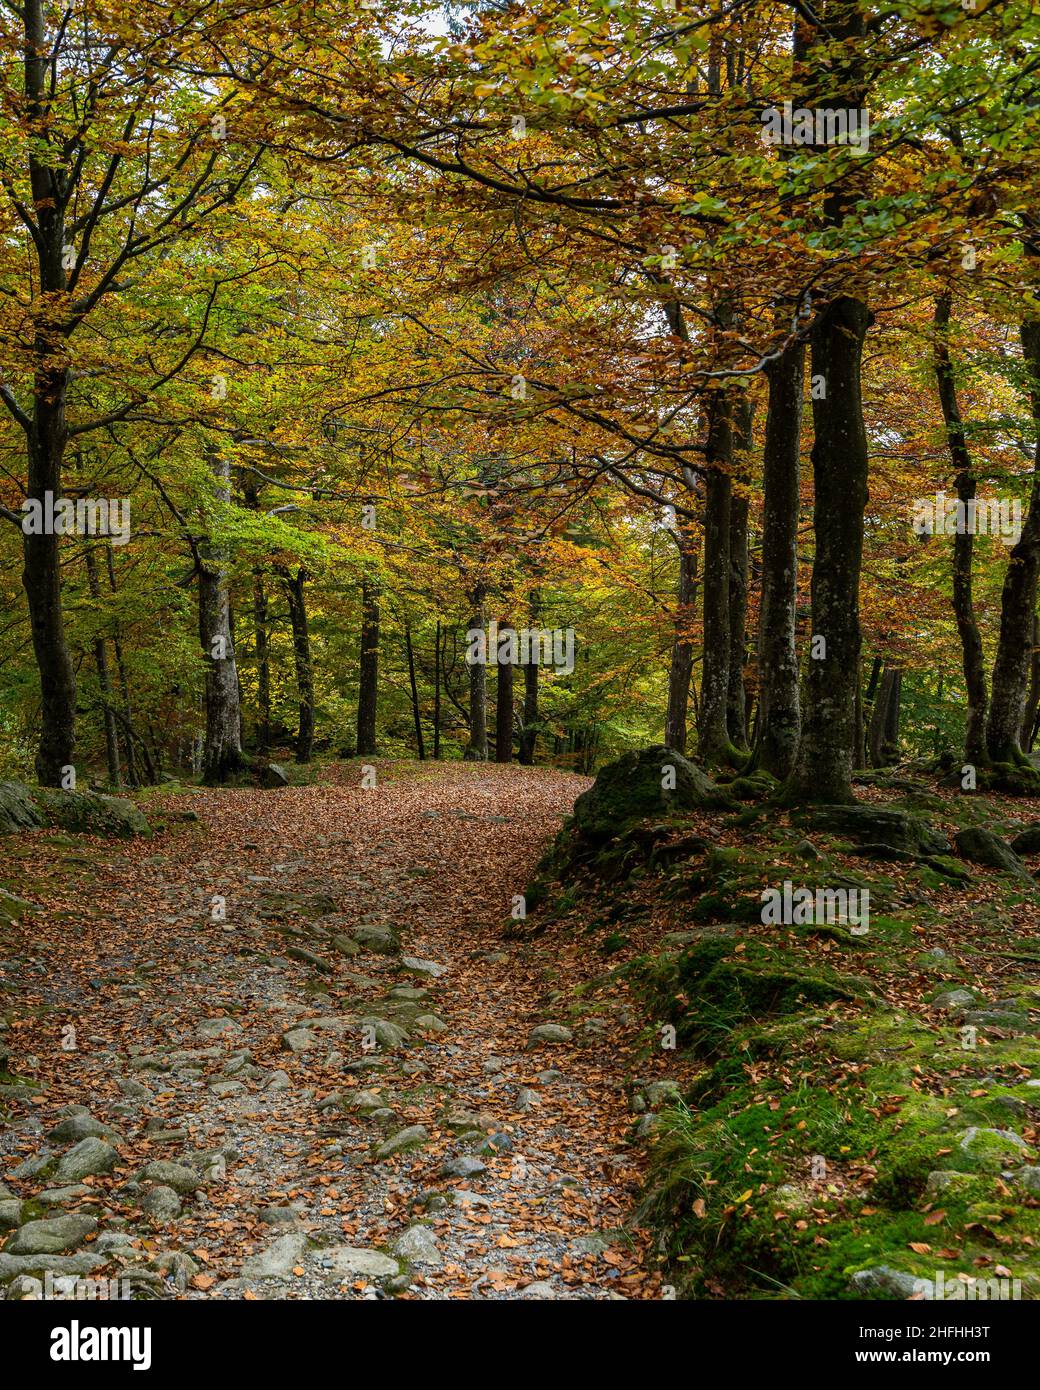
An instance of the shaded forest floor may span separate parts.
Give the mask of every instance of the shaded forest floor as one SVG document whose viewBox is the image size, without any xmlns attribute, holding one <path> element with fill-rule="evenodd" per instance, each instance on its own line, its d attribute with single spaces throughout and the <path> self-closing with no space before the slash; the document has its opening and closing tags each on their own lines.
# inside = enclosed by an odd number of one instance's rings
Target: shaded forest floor
<svg viewBox="0 0 1040 1390">
<path fill-rule="evenodd" d="M 114 842 L 43 830 L 5 837 L 2 885 L 37 906 L 0 927 L 0 1044 L 17 1076 L 0 1078 L 0 1279 L 17 1297 L 39 1275 L 130 1278 L 138 1295 L 195 1298 L 906 1298 L 939 1273 L 971 1296 L 990 1279 L 1020 1280 L 1023 1298 L 1040 1297 L 1040 802 L 944 791 L 928 776 L 885 772 L 860 781 L 862 828 L 775 809 L 752 778 L 733 784 L 731 805 L 644 818 L 590 854 L 572 834 L 551 843 L 586 780 L 553 769 L 378 762 L 378 787 L 362 790 L 358 762 L 320 768 L 315 784 L 271 791 L 182 788 L 141 797 L 155 836 Z M 762 889 L 799 886 L 870 890 L 869 931 L 857 935 L 854 920 L 762 923 Z M 877 843 L 878 828 L 920 842 L 902 849 Z M 1006 842 L 1028 826 L 1038 827 L 1018 859 Z M 510 916 L 521 893 L 529 915 Z"/>
<path fill-rule="evenodd" d="M 0 1102 L 10 1113 L 0 1149 L 9 1221 L 79 1216 L 57 1253 L 20 1255 L 26 1234 L 7 1240 L 0 1272 L 131 1275 L 141 1290 L 192 1297 L 450 1297 L 659 1297 L 643 1237 L 624 1233 L 640 1178 L 622 1079 L 632 1039 L 622 1026 L 605 1049 L 528 1038 L 534 1026 L 559 1021 L 558 993 L 588 974 L 580 941 L 506 939 L 512 902 L 586 781 L 552 770 L 378 762 L 378 787 L 362 790 L 357 763 L 323 769 L 319 785 L 270 791 L 191 789 L 145 798 L 155 838 L 108 843 L 42 831 L 7 838 L 3 884 L 40 908 L 3 931 L 5 1037 L 14 1072 L 39 1084 L 7 1086 Z"/>
</svg>

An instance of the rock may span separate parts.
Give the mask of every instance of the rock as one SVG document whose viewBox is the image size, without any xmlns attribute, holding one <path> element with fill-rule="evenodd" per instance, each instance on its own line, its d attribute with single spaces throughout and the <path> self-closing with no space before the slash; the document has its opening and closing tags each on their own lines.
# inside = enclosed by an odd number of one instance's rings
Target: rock
<svg viewBox="0 0 1040 1390">
<path fill-rule="evenodd" d="M 131 1078 L 117 1078 L 117 1086 L 121 1093 L 132 1100 L 147 1100 L 151 1094 L 147 1088 L 139 1082 Z"/>
<path fill-rule="evenodd" d="M 424 1032 L 442 1033 L 448 1030 L 448 1026 L 445 1022 L 435 1015 L 431 1014 L 423 1014 L 415 1018 L 414 1022 L 417 1029 Z"/>
<path fill-rule="evenodd" d="M 61 1206 L 74 1202 L 85 1196 L 89 1196 L 95 1193 L 95 1189 L 85 1184 L 74 1184 L 58 1188 L 51 1188 L 40 1192 L 35 1199 L 38 1203 L 48 1206 Z"/>
<path fill-rule="evenodd" d="M 105 1257 L 83 1252 L 71 1255 L 51 1254 L 29 1255 L 11 1255 L 5 1251 L 0 1253 L 0 1283 L 4 1283 L 20 1275 L 26 1274 L 30 1275 L 48 1271 L 56 1275 L 85 1276 L 107 1262 Z"/>
<path fill-rule="evenodd" d="M 973 1159 L 978 1166 L 991 1170 L 1001 1168 L 1008 1159 L 1020 1157 L 1028 1148 L 1024 1140 L 1012 1131 L 988 1128 L 970 1127 L 960 1136 L 958 1147 L 961 1153 Z"/>
<path fill-rule="evenodd" d="M 448 967 L 434 962 L 411 956 L 402 956 L 401 961 L 402 967 L 409 971 L 432 978 L 440 978 L 448 973 Z"/>
<path fill-rule="evenodd" d="M 282 1091 L 291 1089 L 292 1083 L 288 1073 L 281 1069 L 278 1069 L 272 1072 L 265 1089 L 269 1091 Z"/>
<path fill-rule="evenodd" d="M 69 1115 L 45 1136 L 49 1142 L 57 1144 L 74 1142 L 90 1137 L 98 1137 L 106 1139 L 121 1139 L 120 1135 L 110 1127 L 93 1118 L 88 1114 Z"/>
<path fill-rule="evenodd" d="M 800 858 L 810 861 L 820 861 L 823 857 L 821 851 L 808 839 L 803 839 L 798 842 L 794 848 L 794 853 Z"/>
<path fill-rule="evenodd" d="M 424 988 L 405 985 L 396 985 L 389 992 L 389 997 L 396 1000 L 402 1000 L 406 1002 L 419 1002 L 429 997 L 429 991 Z"/>
<path fill-rule="evenodd" d="M 282 1037 L 283 1047 L 294 1053 L 299 1053 L 318 1045 L 318 1039 L 314 1033 L 306 1029 L 295 1029 L 287 1031 Z"/>
<path fill-rule="evenodd" d="M 54 1175 L 56 1185 L 77 1183 L 87 1176 L 106 1174 L 112 1171 L 120 1160 L 116 1150 L 104 1140 L 96 1137 L 88 1137 L 79 1142 L 62 1157 L 57 1166 Z"/>
<path fill-rule="evenodd" d="M 918 855 L 928 856 L 947 853 L 950 848 L 949 841 L 923 818 L 913 813 L 861 803 L 850 805 L 824 805 L 805 809 L 793 817 L 809 824 L 814 829 L 855 841 L 860 844 L 876 844 Z"/>
<path fill-rule="evenodd" d="M 562 1025 L 550 1023 L 535 1026 L 528 1034 L 528 1047 L 533 1047 L 541 1043 L 566 1043 L 572 1040 L 573 1034 L 570 1029 Z"/>
<path fill-rule="evenodd" d="M 379 1046 L 389 1050 L 396 1050 L 408 1041 L 408 1033 L 399 1025 L 386 1020 L 373 1017 L 361 1019 L 361 1027 L 371 1029 Z"/>
<path fill-rule="evenodd" d="M 160 1274 L 173 1279 L 176 1287 L 183 1289 L 187 1287 L 188 1282 L 198 1274 L 200 1268 L 192 1258 L 180 1250 L 157 1253 L 149 1263 L 149 1267 Z"/>
<path fill-rule="evenodd" d="M 958 1012 L 971 1006 L 975 1002 L 973 990 L 959 987 L 944 990 L 933 999 L 932 1006 L 947 1012 Z"/>
<path fill-rule="evenodd" d="M 241 1268 L 241 1276 L 246 1279 L 289 1278 L 295 1266 L 299 1265 L 307 1250 L 309 1244 L 303 1234 L 290 1233 L 280 1237 L 266 1250 L 245 1260 Z"/>
<path fill-rule="evenodd" d="M 408 1260 L 411 1264 L 438 1269 L 443 1265 L 443 1260 L 432 1232 L 426 1226 L 416 1225 L 409 1228 L 394 1240 L 391 1248 L 399 1258 Z"/>
<path fill-rule="evenodd" d="M 957 851 L 960 856 L 973 862 L 1008 872 L 1024 882 L 1033 883 L 1033 879 L 1025 865 L 1011 846 L 991 831 L 975 826 L 956 832 L 955 839 Z"/>
<path fill-rule="evenodd" d="M 853 1291 L 862 1297 L 871 1298 L 909 1299 L 916 1293 L 921 1282 L 916 1276 L 882 1265 L 858 1271 L 852 1275 L 851 1284 Z"/>
<path fill-rule="evenodd" d="M 359 954 L 362 949 L 358 942 L 352 938 L 342 934 L 339 934 L 332 937 L 331 944 L 339 954 L 350 957 Z"/>
<path fill-rule="evenodd" d="M 174 1220 L 181 1214 L 182 1206 L 178 1193 L 169 1185 L 157 1184 L 149 1189 L 140 1200 L 140 1208 L 157 1222 L 166 1223 Z"/>
<path fill-rule="evenodd" d="M 550 1068 L 541 1072 L 537 1073 L 536 1078 L 541 1086 L 549 1086 L 562 1079 L 562 1073 L 558 1070 Z"/>
<path fill-rule="evenodd" d="M 208 1089 L 215 1097 L 222 1098 L 245 1093 L 248 1089 L 243 1082 L 233 1079 L 227 1079 L 211 1083 Z"/>
<path fill-rule="evenodd" d="M 678 1082 L 668 1079 L 662 1079 L 648 1083 L 641 1088 L 647 1102 L 651 1109 L 656 1109 L 663 1105 L 676 1104 L 683 1100 L 682 1090 Z"/>
<path fill-rule="evenodd" d="M 1027 1165 L 1018 1169 L 1014 1175 L 1014 1179 L 1021 1186 L 1031 1192 L 1040 1193 L 1040 1166 Z"/>
<path fill-rule="evenodd" d="M 324 1248 L 320 1253 L 319 1263 L 341 1279 L 361 1277 L 379 1279 L 397 1276 L 401 1270 L 397 1261 L 376 1250 L 341 1245 Z"/>
<path fill-rule="evenodd" d="M 574 829 L 579 836 L 591 843 L 602 843 L 612 838 L 633 821 L 665 812 L 731 804 L 731 799 L 700 769 L 675 750 L 660 744 L 626 753 L 619 760 L 600 769 L 593 786 L 579 796 L 574 805 Z"/>
<path fill-rule="evenodd" d="M 14 1230 L 22 1224 L 22 1218 L 23 1202 L 17 1198 L 0 1200 L 0 1232 Z"/>
<path fill-rule="evenodd" d="M 146 819 L 133 803 L 126 799 L 100 795 L 92 792 L 77 792 L 51 788 L 40 788 L 33 791 L 37 807 L 46 822 L 71 832 L 106 837 L 131 838 L 137 836 L 149 836 L 151 831 Z"/>
<path fill-rule="evenodd" d="M 312 968 L 324 973 L 335 973 L 335 967 L 317 954 L 299 946 L 290 945 L 286 950 L 286 956 L 308 965 Z"/>
<path fill-rule="evenodd" d="M 9 922 L 19 921 L 25 914 L 34 908 L 34 904 L 0 888 L 0 919 Z M 0 1072 L 8 1070 L 6 1065 L 0 1065 Z"/>
<path fill-rule="evenodd" d="M 346 1103 L 349 1109 L 360 1112 L 377 1110 L 385 1108 L 385 1099 L 378 1090 L 370 1089 L 361 1089 L 354 1093 Z"/>
<path fill-rule="evenodd" d="M 133 1249 L 133 1238 L 124 1232 L 106 1231 L 100 1235 L 94 1243 L 92 1248 L 99 1253 L 109 1254 L 113 1251 L 127 1251 Z"/>
<path fill-rule="evenodd" d="M 1040 823 L 1034 823 L 1021 831 L 1011 840 L 1010 845 L 1013 851 L 1020 856 L 1040 853 Z"/>
<path fill-rule="evenodd" d="M 513 1147 L 513 1137 L 504 1131 L 494 1131 L 485 1137 L 476 1150 L 480 1153 L 492 1155 L 510 1151 Z"/>
<path fill-rule="evenodd" d="M 474 1157 L 467 1155 L 462 1155 L 446 1159 L 441 1167 L 441 1173 L 445 1176 L 467 1179 L 484 1173 L 488 1170 L 486 1164 Z"/>
<path fill-rule="evenodd" d="M 272 1225 L 294 1225 L 299 1222 L 304 1213 L 302 1209 L 294 1206 L 268 1206 L 260 1210 L 257 1217 L 262 1223 Z"/>
<path fill-rule="evenodd" d="M 525 1112 L 540 1105 L 541 1103 L 541 1098 L 537 1091 L 526 1087 L 520 1089 L 517 1096 L 516 1103 L 516 1109 L 521 1112 Z"/>
<path fill-rule="evenodd" d="M 43 822 L 35 803 L 30 788 L 20 783 L 9 781 L 0 781 L 0 834 L 16 833 L 20 830 L 38 828 Z"/>
<path fill-rule="evenodd" d="M 140 1183 L 148 1183 L 169 1187 L 178 1195 L 187 1195 L 195 1191 L 200 1185 L 200 1178 L 194 1169 L 184 1164 L 166 1160 L 153 1160 L 144 1166 L 137 1175 L 136 1181 Z"/>
<path fill-rule="evenodd" d="M 198 1038 L 207 1040 L 220 1037 L 225 1034 L 242 1032 L 241 1025 L 233 1019 L 228 1017 L 217 1017 L 204 1020 L 198 1026 L 196 1030 Z"/>
<path fill-rule="evenodd" d="M 74 1214 L 67 1214 L 60 1217 L 31 1221 L 20 1227 L 5 1245 L 4 1253 L 10 1255 L 31 1255 L 64 1253 L 73 1250 L 88 1236 L 97 1230 L 98 1223 L 94 1217 Z"/>
<path fill-rule="evenodd" d="M 489 1057 L 482 1065 L 482 1070 L 485 1074 L 494 1075 L 501 1073 L 505 1070 L 505 1063 L 501 1058 L 495 1057 Z"/>
<path fill-rule="evenodd" d="M 995 1028 L 1018 1034 L 1026 1034 L 1033 1030 L 1031 1022 L 1026 1014 L 994 1008 L 965 1011 L 960 1020 L 962 1024 L 985 1028 Z"/>
<path fill-rule="evenodd" d="M 525 1286 L 521 1292 L 521 1297 L 526 1300 L 555 1300 L 559 1297 L 548 1281 L 533 1281 Z"/>
<path fill-rule="evenodd" d="M 380 1144 L 375 1151 L 375 1159 L 380 1161 L 402 1151 L 421 1146 L 429 1140 L 429 1134 L 424 1125 L 413 1125 L 401 1130 Z"/>
<path fill-rule="evenodd" d="M 454 1190 L 450 1195 L 453 1204 L 461 1207 L 474 1206 L 489 1207 L 493 1204 L 488 1196 L 465 1189 L 460 1188 Z"/>
<path fill-rule="evenodd" d="M 21 1163 L 11 1170 L 11 1175 L 19 1179 L 34 1178 L 53 1167 L 54 1159 L 47 1155 L 35 1155 Z"/>
<path fill-rule="evenodd" d="M 28 1275 L 19 1275 L 9 1284 L 6 1298 L 11 1301 L 42 1300 L 44 1296 L 43 1282 Z"/>
<path fill-rule="evenodd" d="M 266 789 L 273 789 L 290 786 L 290 781 L 288 774 L 280 764 L 270 763 L 261 770 L 260 777 L 260 786 Z"/>
<path fill-rule="evenodd" d="M 396 954 L 401 948 L 395 932 L 388 926 L 369 924 L 360 926 L 353 932 L 353 939 L 360 948 L 376 954 Z"/>
<path fill-rule="evenodd" d="M 936 1170 L 929 1173 L 926 1180 L 925 1191 L 927 1196 L 935 1196 L 950 1189 L 954 1189 L 974 1180 L 972 1175 L 949 1170 Z"/>
</svg>

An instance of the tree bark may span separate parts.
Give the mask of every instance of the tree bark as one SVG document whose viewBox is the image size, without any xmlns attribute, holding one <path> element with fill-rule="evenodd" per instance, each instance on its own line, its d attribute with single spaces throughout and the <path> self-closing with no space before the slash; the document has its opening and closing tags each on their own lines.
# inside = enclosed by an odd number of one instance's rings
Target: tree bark
<svg viewBox="0 0 1040 1390">
<path fill-rule="evenodd" d="M 812 399 L 815 437 L 813 447 L 815 552 L 811 588 L 812 624 L 810 657 L 805 688 L 806 699 L 799 751 L 784 793 L 789 799 L 829 802 L 853 801 L 851 779 L 855 738 L 855 709 L 860 650 L 859 593 L 868 466 L 861 394 L 861 350 L 872 315 L 864 301 L 843 294 L 830 302 L 818 315 L 811 337 L 812 374 L 825 383 L 823 395 Z"/>
<path fill-rule="evenodd" d="M 109 784 L 120 789 L 122 784 L 118 734 L 105 638 L 100 630 L 94 641 L 94 653 L 101 696 Z M 97 605 L 100 600 L 100 587 L 95 556 L 92 548 L 88 547 L 84 553 L 91 597 Z"/>
<path fill-rule="evenodd" d="M 440 619 L 436 622 L 435 645 L 434 678 L 435 682 L 434 691 L 433 750 L 433 760 L 440 760 L 441 710 L 441 655 L 442 633 Z"/>
<path fill-rule="evenodd" d="M 210 537 L 202 546 L 199 573 L 199 635 L 206 665 L 206 737 L 203 761 L 203 780 L 208 785 L 219 784 L 241 768 L 243 763 L 240 729 L 239 688 L 231 627 L 227 548 Z M 230 463 L 215 446 L 207 450 L 214 481 L 214 494 L 219 504 L 230 503 Z"/>
<path fill-rule="evenodd" d="M 791 773 L 797 751 L 801 722 L 798 657 L 796 647 L 797 539 L 800 504 L 800 448 L 805 356 L 805 343 L 793 339 L 767 368 L 768 400 L 763 463 L 763 492 L 762 577 L 758 651 L 759 701 L 758 732 L 755 763 L 782 781 Z"/>
<path fill-rule="evenodd" d="M 358 708 L 357 715 L 357 755 L 373 755 L 376 751 L 376 725 L 378 690 L 378 673 L 380 630 L 379 590 L 374 581 L 364 577 L 362 584 L 362 609 Z"/>
<path fill-rule="evenodd" d="M 706 456 L 706 487 L 703 598 L 703 657 L 698 752 L 708 765 L 731 762 L 733 752 L 727 722 L 731 631 L 729 597 L 730 573 L 730 533 L 732 489 L 729 467 L 732 456 L 732 402 L 729 389 L 723 387 L 714 391 L 709 406 L 709 420 Z"/>
<path fill-rule="evenodd" d="M 283 578 L 288 600 L 290 621 L 293 638 L 294 660 L 298 697 L 298 731 L 295 746 L 295 761 L 300 764 L 308 763 L 312 758 L 314 733 L 314 710 L 313 665 L 306 603 L 305 584 L 308 577 L 306 569 L 300 566 L 295 576 L 287 575 Z"/>
<path fill-rule="evenodd" d="M 1032 626 L 1036 605 L 1038 572 L 1040 568 L 1040 439 L 1039 435 L 1035 447 L 1030 499 L 1020 538 L 1011 551 L 1002 591 L 1000 630 L 992 680 L 992 691 L 986 740 L 988 756 L 995 762 L 1031 765 L 1022 750 L 1020 740 L 1030 668 Z M 1040 426 L 1040 318 L 1032 318 L 1023 323 L 1021 334 L 1024 361 L 1030 374 L 1030 403 L 1034 422 Z"/>
<path fill-rule="evenodd" d="M 409 621 L 405 619 L 405 634 L 412 708 L 414 724 L 416 735 L 418 760 L 425 761 L 425 749 L 416 676 L 413 646 Z"/>
<path fill-rule="evenodd" d="M 497 670 L 496 703 L 495 758 L 496 763 L 510 763 L 512 759 L 513 729 L 514 716 L 513 703 L 514 668 L 513 663 L 500 661 Z"/>
<path fill-rule="evenodd" d="M 524 693 L 522 727 L 519 743 L 518 760 L 522 765 L 533 765 L 537 736 L 537 728 L 539 717 L 539 665 L 534 662 L 526 662 L 524 666 Z M 536 625 L 540 609 L 540 597 L 536 589 L 531 595 L 529 621 L 532 627 Z"/>
<path fill-rule="evenodd" d="M 678 597 L 668 687 L 668 698 L 664 739 L 666 746 L 685 754 L 687 741 L 687 716 L 693 660 L 693 644 L 690 632 L 694 617 L 694 608 L 697 585 L 697 553 L 690 531 L 680 524 L 676 532 L 679 555 Z"/>
<path fill-rule="evenodd" d="M 270 658 L 268 624 L 268 608 L 263 571 L 257 568 L 254 573 L 253 609 L 258 689 L 258 712 L 256 732 L 256 745 L 259 752 L 265 753 L 269 750 L 271 741 L 271 707 Z"/>
<path fill-rule="evenodd" d="M 487 722 L 487 665 L 491 652 L 487 652 L 485 661 L 476 660 L 469 662 L 469 743 L 463 758 L 469 761 L 487 761 L 489 754 Z M 478 585 L 472 593 L 473 614 L 467 635 L 483 631 L 485 627 L 484 592 L 483 586 Z"/>
<path fill-rule="evenodd" d="M 745 490 L 733 490 L 730 507 L 728 596 L 730 639 L 727 703 L 727 725 L 730 741 L 738 750 L 747 751 L 747 703 L 743 672 L 747 661 L 748 542 L 749 500 Z M 737 399 L 734 411 L 734 462 L 744 460 L 751 446 L 751 404 L 743 393 Z M 744 481 L 745 467 L 739 467 L 737 475 L 739 481 Z"/>
<path fill-rule="evenodd" d="M 954 535 L 952 569 L 952 603 L 962 650 L 962 661 L 967 697 L 967 710 L 964 743 L 965 761 L 975 765 L 985 765 L 988 761 L 985 735 L 988 698 L 982 641 L 975 615 L 973 600 L 973 532 L 968 526 Z M 947 291 L 937 298 L 935 309 L 935 372 L 949 451 L 955 471 L 955 490 L 967 513 L 967 504 L 976 497 L 976 481 L 961 417 L 949 347 L 949 329 L 952 295 Z"/>
</svg>

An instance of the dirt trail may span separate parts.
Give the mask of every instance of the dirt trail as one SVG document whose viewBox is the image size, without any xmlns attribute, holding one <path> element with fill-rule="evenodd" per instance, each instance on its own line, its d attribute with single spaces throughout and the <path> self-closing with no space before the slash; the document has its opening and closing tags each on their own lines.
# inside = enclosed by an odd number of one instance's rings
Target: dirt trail
<svg viewBox="0 0 1040 1390">
<path fill-rule="evenodd" d="M 502 936 L 515 895 L 522 893 L 539 855 L 586 781 L 552 770 L 464 764 L 378 764 L 377 786 L 362 789 L 357 763 L 332 768 L 321 785 L 272 791 L 191 791 L 162 798 L 161 810 L 196 810 L 199 821 L 172 823 L 157 841 L 83 846 L 71 881 L 48 880 L 49 921 L 41 913 L 18 928 L 8 998 L 39 1013 L 7 1034 L 22 1071 L 46 1086 L 28 1105 L 16 1100 L 2 1144 L 4 1180 L 19 1198 L 67 1185 L 51 1170 L 70 1142 L 45 1139 L 71 1102 L 116 1131 L 117 1167 L 56 1198 L 43 1214 L 86 1213 L 99 1221 L 77 1253 L 106 1259 L 105 1275 L 140 1272 L 156 1293 L 193 1298 L 660 1297 L 640 1239 L 622 1234 L 639 1180 L 624 1089 L 626 1040 L 577 1032 L 570 1041 L 529 1044 L 530 1029 L 546 1022 L 574 1027 L 561 992 L 596 970 L 578 942 L 548 933 L 520 943 Z M 35 870 L 46 879 L 54 848 L 41 833 Z M 141 1168 L 156 1161 L 176 1164 L 139 1181 Z"/>
</svg>

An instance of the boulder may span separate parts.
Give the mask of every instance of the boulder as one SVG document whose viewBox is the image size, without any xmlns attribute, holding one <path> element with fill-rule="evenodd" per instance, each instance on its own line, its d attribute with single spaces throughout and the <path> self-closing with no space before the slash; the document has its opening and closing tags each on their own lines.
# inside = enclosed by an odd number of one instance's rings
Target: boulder
<svg viewBox="0 0 1040 1390">
<path fill-rule="evenodd" d="M 877 845 L 919 856 L 942 855 L 950 850 L 949 841 L 922 817 L 910 812 L 859 803 L 850 805 L 839 804 L 811 807 L 797 813 L 797 819 L 815 830 L 852 840 L 863 846 Z"/>
<path fill-rule="evenodd" d="M 266 789 L 272 789 L 290 786 L 290 780 L 288 774 L 282 766 L 276 763 L 270 763 L 262 769 L 260 776 L 260 786 Z"/>
<path fill-rule="evenodd" d="M 1025 882 L 1032 883 L 1032 878 L 1022 860 L 1009 844 L 992 832 L 982 827 L 974 826 L 957 832 L 955 838 L 957 850 L 961 857 L 982 865 L 1008 872 Z"/>
<path fill-rule="evenodd" d="M 140 1183 L 149 1183 L 170 1188 L 177 1194 L 182 1195 L 190 1194 L 200 1186 L 199 1176 L 194 1170 L 186 1165 L 166 1160 L 155 1160 L 145 1165 L 137 1174 L 136 1181 Z"/>
<path fill-rule="evenodd" d="M 58 826 L 67 831 L 103 837 L 129 838 L 150 835 L 151 831 L 147 820 L 134 804 L 126 799 L 107 796 L 91 792 L 77 792 L 51 788 L 39 788 L 34 794 L 38 808 L 47 822 Z"/>
<path fill-rule="evenodd" d="M 69 1214 L 58 1217 L 31 1221 L 20 1227 L 5 1245 L 5 1254 L 12 1255 L 60 1254 L 71 1251 L 97 1229 L 97 1220 L 93 1217 L 74 1214 Z"/>
<path fill-rule="evenodd" d="M 36 806 L 31 789 L 19 783 L 10 781 L 0 781 L 0 834 L 9 834 L 25 829 L 39 828 L 43 823 L 42 818 Z"/>
<path fill-rule="evenodd" d="M 708 775 L 678 752 L 663 745 L 656 745 L 646 749 L 631 751 L 615 762 L 601 768 L 592 787 L 578 797 L 574 805 L 574 828 L 578 835 L 592 843 L 604 843 L 634 821 L 666 812 L 731 805 L 731 799 Z"/>
<path fill-rule="evenodd" d="M 1011 849 L 1020 856 L 1040 853 L 1040 822 L 1026 827 L 1010 841 Z"/>
<path fill-rule="evenodd" d="M 55 1184 L 59 1186 L 77 1183 L 87 1176 L 110 1173 L 119 1161 L 119 1153 L 108 1143 L 99 1137 L 88 1137 L 80 1141 L 61 1158 L 54 1173 Z"/>
</svg>

